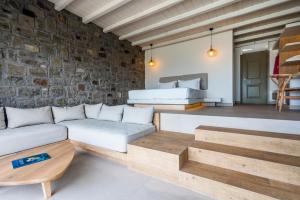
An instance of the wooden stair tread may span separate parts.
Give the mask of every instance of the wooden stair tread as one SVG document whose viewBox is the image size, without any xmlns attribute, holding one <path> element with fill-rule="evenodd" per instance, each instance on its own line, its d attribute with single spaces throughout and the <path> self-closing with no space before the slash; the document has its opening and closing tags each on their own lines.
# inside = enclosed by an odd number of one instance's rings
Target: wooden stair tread
<svg viewBox="0 0 300 200">
<path fill-rule="evenodd" d="M 178 133 L 174 132 L 160 131 L 134 141 L 129 144 L 132 145 L 150 149 L 164 152 L 172 154 L 179 155 L 184 151 L 186 150 L 188 145 L 192 144 L 194 141 L 194 135 Z"/>
<path fill-rule="evenodd" d="M 202 125 L 198 127 L 197 126 L 196 130 L 198 129 L 212 131 L 221 132 L 225 132 L 237 134 L 250 135 L 258 136 L 275 138 L 279 138 L 293 140 L 299 140 L 300 142 L 300 135 L 293 134 L 289 134 L 272 132 L 263 131 L 251 130 L 242 129 L 228 128 L 221 127 L 205 126 Z"/>
<path fill-rule="evenodd" d="M 190 147 L 218 152 L 223 153 L 235 155 L 245 157 L 262 160 L 279 163 L 282 164 L 295 166 L 300 167 L 300 157 L 295 156 L 276 153 L 257 150 L 250 149 L 246 148 L 232 146 L 226 145 L 207 142 L 197 141 L 195 141 Z"/>
<path fill-rule="evenodd" d="M 197 162 L 193 161 L 187 161 L 180 170 L 183 172 L 188 173 L 197 176 L 220 182 L 251 191 L 273 197 L 278 199 L 285 200 L 300 200 L 300 186 L 298 186 L 269 179 L 252 175 L 218 167 Z"/>
</svg>

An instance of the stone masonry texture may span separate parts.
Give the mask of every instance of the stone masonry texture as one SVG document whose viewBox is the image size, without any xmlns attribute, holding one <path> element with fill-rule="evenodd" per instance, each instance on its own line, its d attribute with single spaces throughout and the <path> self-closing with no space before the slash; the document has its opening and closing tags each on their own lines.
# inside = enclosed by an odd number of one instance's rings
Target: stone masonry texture
<svg viewBox="0 0 300 200">
<path fill-rule="evenodd" d="M 134 47 L 127 41 L 120 41 L 116 35 L 110 33 L 106 35 L 101 28 L 92 23 L 82 24 L 81 18 L 64 10 L 60 12 L 56 11 L 53 4 L 45 0 L 0 0 L 0 106 L 8 106 L 29 108 L 48 105 L 65 106 L 77 105 L 83 103 L 97 103 L 102 102 L 111 105 L 126 103 L 128 96 L 128 90 L 144 88 L 144 53 L 140 47 Z"/>
</svg>

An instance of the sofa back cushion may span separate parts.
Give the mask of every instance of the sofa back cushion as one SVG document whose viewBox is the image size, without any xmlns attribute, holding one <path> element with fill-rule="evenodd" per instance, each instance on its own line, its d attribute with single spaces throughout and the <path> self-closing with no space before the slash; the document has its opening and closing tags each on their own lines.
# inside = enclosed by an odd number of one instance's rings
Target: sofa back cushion
<svg viewBox="0 0 300 200">
<path fill-rule="evenodd" d="M 55 123 L 57 123 L 63 121 L 70 120 L 74 120 L 85 119 L 84 109 L 83 105 L 77 105 L 79 106 L 69 107 L 52 107 L 53 114 Z"/>
<path fill-rule="evenodd" d="M 7 128 L 6 127 L 5 119 L 4 112 L 4 108 L 2 107 L 0 107 L 0 130 L 3 129 Z"/>
<path fill-rule="evenodd" d="M 101 103 L 97 104 L 91 105 L 90 104 L 86 104 L 84 105 L 86 117 L 89 118 L 93 119 L 97 119 L 98 116 L 100 112 L 101 108 L 103 104 Z"/>
<path fill-rule="evenodd" d="M 99 112 L 98 119 L 100 120 L 117 121 L 121 121 L 122 119 L 123 112 L 124 108 L 126 105 L 110 106 L 108 106 L 104 104 L 101 109 L 100 114 Z"/>
<path fill-rule="evenodd" d="M 15 128 L 30 125 L 40 124 L 53 123 L 53 120 L 51 111 L 51 107 L 47 106 L 46 107 L 36 108 L 24 109 L 18 108 L 6 107 L 6 111 L 8 123 L 8 128 Z"/>
<path fill-rule="evenodd" d="M 124 111 L 122 122 L 130 123 L 143 124 L 148 124 L 152 123 L 153 119 L 154 108 L 152 107 L 143 108 L 133 107 L 126 107 L 125 106 Z"/>
</svg>

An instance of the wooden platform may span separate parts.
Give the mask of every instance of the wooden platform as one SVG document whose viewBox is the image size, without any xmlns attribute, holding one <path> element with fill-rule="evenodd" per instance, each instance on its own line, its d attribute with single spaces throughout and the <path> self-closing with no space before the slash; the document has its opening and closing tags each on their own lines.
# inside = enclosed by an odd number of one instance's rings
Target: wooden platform
<svg viewBox="0 0 300 200">
<path fill-rule="evenodd" d="M 180 111 L 193 111 L 198 110 L 204 107 L 204 104 L 200 102 L 199 103 L 189 104 L 134 104 L 135 107 L 155 107 L 153 108 L 157 111 L 167 110 Z"/>
<path fill-rule="evenodd" d="M 217 127 L 197 127 L 195 136 L 180 133 L 168 132 L 159 132 L 138 140 L 128 145 L 128 167 L 133 170 L 176 184 L 206 195 L 218 200 L 296 200 L 300 199 L 300 157 L 298 156 L 300 143 L 299 137 L 294 135 L 286 134 L 223 128 Z"/>
</svg>

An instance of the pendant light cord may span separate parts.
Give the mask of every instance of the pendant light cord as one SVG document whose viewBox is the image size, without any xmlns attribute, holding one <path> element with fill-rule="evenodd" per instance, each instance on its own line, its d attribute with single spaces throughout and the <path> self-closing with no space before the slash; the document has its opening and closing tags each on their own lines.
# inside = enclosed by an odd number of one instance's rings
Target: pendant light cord
<svg viewBox="0 0 300 200">
<path fill-rule="evenodd" d="M 210 28 L 210 49 L 212 49 L 212 34 L 213 28 Z"/>
<path fill-rule="evenodd" d="M 151 62 L 152 60 L 152 48 L 153 44 L 150 44 L 150 50 Z"/>
</svg>

